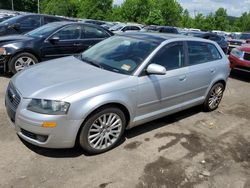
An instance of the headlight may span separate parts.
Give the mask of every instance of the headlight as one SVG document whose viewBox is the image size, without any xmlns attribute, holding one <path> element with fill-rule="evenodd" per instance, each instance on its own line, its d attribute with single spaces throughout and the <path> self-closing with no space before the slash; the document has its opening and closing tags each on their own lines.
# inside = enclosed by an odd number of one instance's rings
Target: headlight
<svg viewBox="0 0 250 188">
<path fill-rule="evenodd" d="M 51 100 L 39 99 L 32 99 L 30 103 L 28 105 L 27 109 L 31 111 L 43 114 L 56 115 L 62 115 L 67 114 L 70 104 L 66 102 L 60 101 Z"/>
<path fill-rule="evenodd" d="M 6 49 L 1 47 L 0 50 L 0 55 L 6 55 L 7 53 L 6 54 Z"/>
<path fill-rule="evenodd" d="M 240 59 L 243 59 L 244 53 L 244 52 L 236 48 L 234 48 L 233 50 L 232 48 L 231 55 L 232 55 Z"/>
</svg>

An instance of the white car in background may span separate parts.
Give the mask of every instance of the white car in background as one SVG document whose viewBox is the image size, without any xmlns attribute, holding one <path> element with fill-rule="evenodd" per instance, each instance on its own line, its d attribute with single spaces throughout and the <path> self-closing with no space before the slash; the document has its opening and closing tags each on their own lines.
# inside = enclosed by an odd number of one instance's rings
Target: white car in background
<svg viewBox="0 0 250 188">
<path fill-rule="evenodd" d="M 108 29 L 114 33 L 120 33 L 128 31 L 140 31 L 142 28 L 142 26 L 138 24 L 139 25 L 135 24 L 124 24 L 120 23 L 122 24 L 118 24 Z"/>
</svg>

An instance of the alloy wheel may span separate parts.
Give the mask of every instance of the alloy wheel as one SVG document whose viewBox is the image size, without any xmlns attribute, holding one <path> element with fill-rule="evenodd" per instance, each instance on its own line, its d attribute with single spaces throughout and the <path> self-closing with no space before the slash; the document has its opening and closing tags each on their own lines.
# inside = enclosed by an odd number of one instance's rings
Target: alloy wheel
<svg viewBox="0 0 250 188">
<path fill-rule="evenodd" d="M 15 63 L 15 70 L 18 72 L 30 66 L 35 64 L 35 61 L 31 58 L 27 56 L 23 56 L 19 58 L 18 58 Z"/>
<path fill-rule="evenodd" d="M 106 113 L 97 118 L 91 126 L 88 132 L 88 141 L 91 147 L 98 150 L 102 150 L 107 148 L 115 143 L 119 137 L 122 131 L 122 121 L 120 117 L 117 114 L 113 113 Z"/>
<path fill-rule="evenodd" d="M 208 104 L 211 109 L 213 109 L 217 108 L 222 98 L 223 94 L 223 87 L 220 85 L 219 85 L 213 89 L 210 95 L 208 102 Z"/>
</svg>

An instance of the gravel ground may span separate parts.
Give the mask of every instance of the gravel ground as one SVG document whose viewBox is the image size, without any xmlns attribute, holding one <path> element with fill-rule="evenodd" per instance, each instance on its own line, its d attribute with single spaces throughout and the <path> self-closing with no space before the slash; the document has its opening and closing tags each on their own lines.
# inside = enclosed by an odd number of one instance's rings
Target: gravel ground
<svg viewBox="0 0 250 188">
<path fill-rule="evenodd" d="M 0 78 L 0 187 L 63 187 L 76 187 L 123 188 L 162 187 L 173 188 L 177 187 L 218 188 L 250 188 L 250 82 L 250 75 L 234 72 L 229 79 L 226 91 L 222 102 L 218 110 L 210 113 L 203 113 L 199 106 L 137 127 L 127 131 L 119 146 L 112 150 L 101 155 L 89 156 L 83 153 L 79 148 L 54 150 L 35 147 L 19 139 L 8 121 L 4 105 L 4 93 L 9 80 L 7 76 Z"/>
</svg>

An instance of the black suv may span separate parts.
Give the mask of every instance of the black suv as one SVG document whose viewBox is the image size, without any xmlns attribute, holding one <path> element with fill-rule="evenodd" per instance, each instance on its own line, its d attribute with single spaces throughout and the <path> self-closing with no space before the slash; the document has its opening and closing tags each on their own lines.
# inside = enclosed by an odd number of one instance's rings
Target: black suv
<svg viewBox="0 0 250 188">
<path fill-rule="evenodd" d="M 23 15 L 19 15 L 12 18 L 6 20 L 0 23 L 0 36 L 10 35 L 17 34 L 23 34 L 28 32 L 41 26 L 51 22 L 65 21 L 69 21 L 68 19 L 64 18 L 46 15 L 36 14 L 27 14 Z"/>
</svg>

